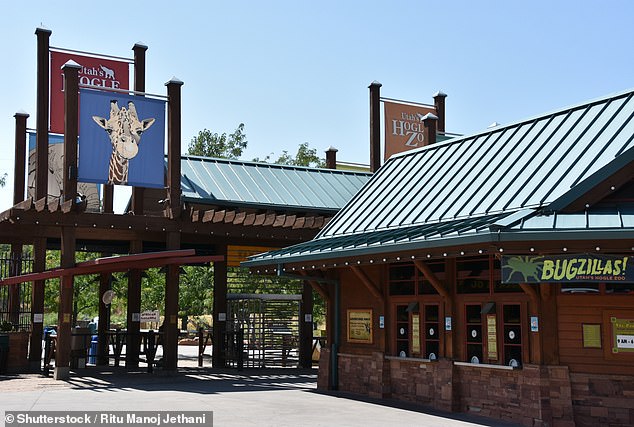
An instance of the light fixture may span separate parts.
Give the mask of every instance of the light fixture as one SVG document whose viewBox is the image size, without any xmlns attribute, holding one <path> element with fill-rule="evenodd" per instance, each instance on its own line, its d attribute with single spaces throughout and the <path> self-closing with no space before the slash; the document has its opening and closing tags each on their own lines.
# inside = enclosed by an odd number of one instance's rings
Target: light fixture
<svg viewBox="0 0 634 427">
<path fill-rule="evenodd" d="M 595 249 L 596 251 L 600 251 L 600 247 L 598 245 Z"/>
<path fill-rule="evenodd" d="M 481 249 L 479 249 L 478 252 L 479 254 L 483 254 L 483 250 Z"/>
<path fill-rule="evenodd" d="M 460 255 L 463 256 L 465 255 L 465 252 L 464 251 L 460 251 Z"/>
<path fill-rule="evenodd" d="M 447 257 L 448 254 L 446 252 L 442 254 L 444 255 L 442 256 Z"/>
<path fill-rule="evenodd" d="M 432 256 L 432 255 L 428 253 L 427 256 L 427 258 L 431 258 Z"/>
<path fill-rule="evenodd" d="M 568 248 L 567 250 L 567 247 L 564 247 L 563 250 L 565 252 L 567 252 Z"/>
<path fill-rule="evenodd" d="M 499 248 L 499 252 L 502 253 L 504 251 L 503 248 Z"/>
<path fill-rule="evenodd" d="M 535 250 L 532 246 L 530 249 L 530 252 L 534 252 Z"/>
</svg>

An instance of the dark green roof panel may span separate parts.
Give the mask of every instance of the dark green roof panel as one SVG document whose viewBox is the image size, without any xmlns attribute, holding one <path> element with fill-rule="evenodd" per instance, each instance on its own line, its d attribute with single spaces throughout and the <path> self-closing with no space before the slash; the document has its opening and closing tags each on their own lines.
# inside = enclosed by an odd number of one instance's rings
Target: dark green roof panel
<svg viewBox="0 0 634 427">
<path fill-rule="evenodd" d="M 330 211 L 335 212 L 342 208 L 369 179 L 371 174 L 363 172 L 347 171 L 280 165 L 234 160 L 207 158 L 192 156 L 182 156 L 181 166 L 183 198 L 188 201 L 231 206 L 249 206 L 261 208 Z"/>
</svg>

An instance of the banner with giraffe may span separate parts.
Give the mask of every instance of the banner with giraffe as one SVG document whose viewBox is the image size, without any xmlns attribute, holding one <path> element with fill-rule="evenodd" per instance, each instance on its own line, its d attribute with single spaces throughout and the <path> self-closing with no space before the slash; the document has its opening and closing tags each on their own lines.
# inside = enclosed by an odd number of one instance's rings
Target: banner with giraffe
<svg viewBox="0 0 634 427">
<path fill-rule="evenodd" d="M 78 181 L 159 188 L 165 187 L 164 165 L 165 141 L 165 101 L 143 97 L 88 89 L 80 89 L 79 150 Z"/>
</svg>

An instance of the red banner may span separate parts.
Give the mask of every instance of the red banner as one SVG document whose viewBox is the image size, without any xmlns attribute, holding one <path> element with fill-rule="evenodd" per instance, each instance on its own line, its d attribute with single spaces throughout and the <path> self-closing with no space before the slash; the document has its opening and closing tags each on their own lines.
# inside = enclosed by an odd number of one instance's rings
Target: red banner
<svg viewBox="0 0 634 427">
<path fill-rule="evenodd" d="M 437 114 L 433 106 L 421 106 L 383 101 L 384 105 L 385 139 L 385 154 L 384 159 L 387 160 L 391 155 L 420 147 L 425 146 L 422 117 L 429 113 Z"/>
<path fill-rule="evenodd" d="M 61 68 L 67 61 L 72 60 L 78 63 L 82 67 L 79 71 L 79 81 L 80 85 L 87 85 L 98 86 L 106 88 L 123 89 L 129 89 L 129 63 L 125 61 L 121 61 L 97 58 L 75 54 L 51 51 L 51 72 L 50 121 L 50 131 L 54 133 L 63 133 L 64 129 L 64 105 L 63 82 L 63 72 Z"/>
</svg>

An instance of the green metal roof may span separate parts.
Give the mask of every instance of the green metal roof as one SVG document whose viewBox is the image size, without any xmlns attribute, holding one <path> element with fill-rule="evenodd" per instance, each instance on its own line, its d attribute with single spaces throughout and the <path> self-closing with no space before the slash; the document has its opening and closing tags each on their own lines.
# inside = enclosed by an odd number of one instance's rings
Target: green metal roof
<svg viewBox="0 0 634 427">
<path fill-rule="evenodd" d="M 224 206 L 264 208 L 280 210 L 294 210 L 328 212 L 333 213 L 342 208 L 371 177 L 371 173 L 270 164 L 265 163 L 191 156 L 183 156 L 181 160 L 181 182 L 183 199 L 190 202 L 220 205 Z"/>
<path fill-rule="evenodd" d="M 450 246 L 465 238 L 495 241 L 504 238 L 499 232 L 508 232 L 508 238 L 516 239 L 530 231 L 530 225 L 544 220 L 533 216 L 545 208 L 562 209 L 606 179 L 616 170 L 634 161 L 634 92 L 628 91 L 508 125 L 500 126 L 472 135 L 457 138 L 393 156 L 319 234 L 313 241 L 252 258 L 246 265 L 255 265 L 340 256 L 353 252 L 358 255 L 368 253 L 376 239 L 387 242 L 378 244 L 378 251 L 414 249 L 428 245 Z M 434 233 L 446 227 L 460 229 L 474 221 L 479 225 L 472 232 L 451 234 Z M 604 218 L 608 227 L 622 231 L 622 223 L 615 216 Z M 576 229 L 578 235 L 598 232 L 601 228 L 592 223 L 589 227 Z M 400 236 L 402 232 L 408 234 L 407 241 L 398 238 L 391 243 L 389 236 Z M 543 232 L 548 234 L 560 229 L 555 227 Z M 419 237 L 416 230 L 427 230 Z M 571 215 L 564 221 L 575 221 Z M 525 225 L 516 229 L 518 222 Z"/>
</svg>

